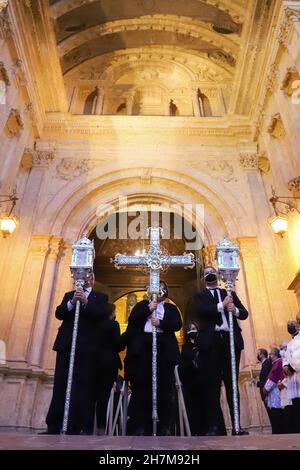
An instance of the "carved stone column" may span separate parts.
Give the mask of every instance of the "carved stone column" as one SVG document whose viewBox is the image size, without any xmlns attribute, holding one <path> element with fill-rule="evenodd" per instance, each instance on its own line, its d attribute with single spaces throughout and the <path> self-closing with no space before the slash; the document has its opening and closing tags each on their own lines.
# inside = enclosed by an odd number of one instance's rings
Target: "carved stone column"
<svg viewBox="0 0 300 470">
<path fill-rule="evenodd" d="M 203 260 L 204 268 L 208 266 L 211 266 L 216 267 L 215 253 L 216 251 L 216 245 L 207 245 L 209 246 L 205 246 L 202 250 Z"/>
<path fill-rule="evenodd" d="M 41 279 L 43 275 L 45 260 L 49 250 L 50 235 L 33 235 L 28 250 L 17 300 L 8 339 L 8 349 L 7 353 L 9 361 L 26 362 L 27 351 L 32 329 L 35 309 L 38 299 Z"/>
<path fill-rule="evenodd" d="M 46 265 L 41 288 L 40 295 L 36 311 L 34 322 L 32 338 L 28 358 L 28 362 L 36 366 L 41 366 L 41 358 L 43 345 L 44 343 L 46 330 L 49 313 L 50 305 L 53 289 L 56 270 L 58 257 L 59 257 L 62 240 L 62 237 L 52 237 L 50 243 L 50 250 L 46 261 Z"/>
<path fill-rule="evenodd" d="M 247 299 L 253 324 L 255 336 L 256 348 L 261 347 L 268 347 L 276 342 L 276 337 L 266 284 L 264 269 L 259 250 L 256 237 L 242 237 L 237 239 L 239 246 L 241 263 L 245 278 L 245 289 L 247 293 Z"/>
</svg>

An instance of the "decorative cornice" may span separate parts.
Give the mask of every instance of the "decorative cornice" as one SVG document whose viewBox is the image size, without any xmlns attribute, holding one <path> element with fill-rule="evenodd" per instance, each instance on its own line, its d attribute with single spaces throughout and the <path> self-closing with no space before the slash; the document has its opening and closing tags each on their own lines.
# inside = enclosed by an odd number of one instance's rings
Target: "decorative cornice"
<svg viewBox="0 0 300 470">
<path fill-rule="evenodd" d="M 294 192 L 300 192 L 300 176 L 299 176 L 292 179 L 288 182 L 288 187 L 289 191 Z"/>
<path fill-rule="evenodd" d="M 56 177 L 65 180 L 70 180 L 75 178 L 93 169 L 95 165 L 95 161 L 92 161 L 88 159 L 84 159 L 80 160 L 69 158 L 63 158 L 60 162 L 56 167 Z"/>
<path fill-rule="evenodd" d="M 65 119 L 48 119 L 44 129 L 45 135 L 62 137 L 64 135 L 68 137 L 82 136 L 94 138 L 94 136 L 105 137 L 115 137 L 117 131 L 118 135 L 137 136 L 142 132 L 144 136 L 148 136 L 152 138 L 156 132 L 165 137 L 174 135 L 183 137 L 190 136 L 212 137 L 237 138 L 250 138 L 251 134 L 251 126 L 244 123 L 217 127 L 220 122 L 221 118 L 216 118 L 216 122 L 212 124 L 212 118 L 207 118 L 211 121 L 206 123 L 212 127 L 199 127 L 204 124 L 206 118 L 201 118 L 197 121 L 194 117 L 190 117 L 190 127 L 188 124 L 188 118 L 175 118 L 171 124 L 170 119 L 162 117 L 159 124 L 160 118 L 149 117 L 145 122 L 141 124 L 141 120 L 134 116 L 129 116 L 124 126 L 124 120 L 121 121 L 117 116 L 113 123 L 110 121 L 106 126 L 106 118 L 102 116 L 96 116 L 91 119 L 84 121 L 69 121 Z M 173 126 L 174 123 L 179 126 Z"/>
<path fill-rule="evenodd" d="M 48 253 L 49 249 L 49 243 L 51 236 L 49 235 L 39 234 L 37 235 L 33 235 L 31 241 L 29 249 L 31 254 L 40 255 L 44 255 L 44 256 Z"/>
<path fill-rule="evenodd" d="M 259 155 L 256 153 L 251 153 L 245 152 L 247 153 L 242 152 L 244 153 L 240 153 L 239 157 L 239 161 L 244 170 L 258 170 L 258 163 Z"/>
</svg>

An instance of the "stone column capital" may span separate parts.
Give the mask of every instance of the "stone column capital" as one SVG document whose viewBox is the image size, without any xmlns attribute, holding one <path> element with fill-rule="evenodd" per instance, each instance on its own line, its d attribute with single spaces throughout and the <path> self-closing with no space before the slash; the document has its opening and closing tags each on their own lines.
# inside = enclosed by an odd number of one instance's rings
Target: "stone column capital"
<svg viewBox="0 0 300 470">
<path fill-rule="evenodd" d="M 258 164 L 259 156 L 257 152 L 240 152 L 239 157 L 239 161 L 241 165 L 244 170 L 258 170 Z"/>
<path fill-rule="evenodd" d="M 63 244 L 63 240 L 62 237 L 54 236 L 53 236 L 50 241 L 50 244 L 49 249 L 50 247 L 49 257 L 53 259 L 57 259 L 61 253 Z"/>
<path fill-rule="evenodd" d="M 33 153 L 33 166 L 37 168 L 49 168 L 55 157 L 55 152 L 52 150 L 34 150 Z"/>
<path fill-rule="evenodd" d="M 32 236 L 30 244 L 29 249 L 30 254 L 35 255 L 46 255 L 49 249 L 49 244 L 51 237 L 51 235 L 45 234 L 34 234 Z"/>
</svg>

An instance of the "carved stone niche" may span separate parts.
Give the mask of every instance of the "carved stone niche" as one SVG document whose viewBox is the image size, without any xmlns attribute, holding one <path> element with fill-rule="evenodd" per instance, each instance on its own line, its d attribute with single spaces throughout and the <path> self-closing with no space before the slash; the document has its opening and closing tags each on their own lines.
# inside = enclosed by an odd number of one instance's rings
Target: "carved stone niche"
<svg viewBox="0 0 300 470">
<path fill-rule="evenodd" d="M 19 111 L 16 109 L 12 108 L 6 123 L 6 128 L 9 133 L 13 136 L 18 136 L 23 128 L 24 128 L 24 124 L 20 115 Z"/>
<path fill-rule="evenodd" d="M 276 113 L 271 119 L 270 125 L 269 126 L 267 130 L 270 135 L 275 138 L 279 139 L 285 136 L 285 131 L 280 114 L 278 113 Z"/>
<path fill-rule="evenodd" d="M 290 96 L 292 95 L 295 90 L 295 88 L 293 88 L 293 84 L 296 80 L 300 80 L 300 75 L 296 67 L 289 67 L 286 72 L 286 74 L 282 82 L 280 89 L 283 90 L 285 95 Z"/>
</svg>

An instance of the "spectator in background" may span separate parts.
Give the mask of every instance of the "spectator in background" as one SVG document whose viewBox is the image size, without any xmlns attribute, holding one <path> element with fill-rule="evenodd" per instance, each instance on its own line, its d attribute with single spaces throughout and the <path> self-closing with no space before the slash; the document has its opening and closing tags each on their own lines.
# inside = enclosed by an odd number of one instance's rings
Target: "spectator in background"
<svg viewBox="0 0 300 470">
<path fill-rule="evenodd" d="M 269 409 L 269 416 L 271 423 L 272 430 L 272 434 L 280 434 L 284 432 L 283 415 L 283 411 L 281 407 L 281 396 L 280 391 L 278 388 L 278 384 L 284 377 L 282 366 L 282 360 L 280 356 L 280 350 L 277 348 L 272 348 L 270 353 L 270 357 L 272 361 L 272 367 L 268 375 L 267 380 L 263 389 L 266 395 L 267 405 Z"/>
</svg>

